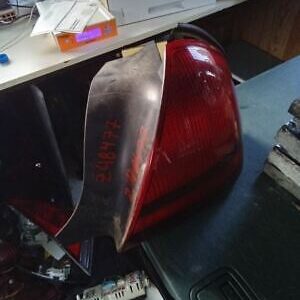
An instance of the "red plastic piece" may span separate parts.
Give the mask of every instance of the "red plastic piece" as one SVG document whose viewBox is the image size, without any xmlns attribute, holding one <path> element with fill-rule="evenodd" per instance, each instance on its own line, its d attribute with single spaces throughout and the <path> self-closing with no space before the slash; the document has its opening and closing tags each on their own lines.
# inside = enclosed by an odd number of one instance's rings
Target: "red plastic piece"
<svg viewBox="0 0 300 300">
<path fill-rule="evenodd" d="M 21 211 L 25 215 L 30 217 L 33 222 L 38 225 L 48 234 L 54 236 L 63 226 L 66 222 L 72 213 L 69 209 L 69 211 L 62 207 L 60 207 L 55 204 L 52 205 L 49 201 L 41 200 L 38 201 L 33 199 L 29 199 L 25 201 L 22 199 L 18 199 L 10 199 L 9 203 Z M 80 258 L 81 247 L 81 243 L 75 243 L 68 246 L 67 249 L 76 259 Z M 34 210 L 31 209 L 34 207 Z"/>
<path fill-rule="evenodd" d="M 195 202 L 200 202 L 214 195 L 218 190 L 223 189 L 235 179 L 240 172 L 242 161 L 242 152 L 239 115 L 230 71 L 225 58 L 221 52 L 204 41 L 186 40 L 175 40 L 167 44 L 164 88 L 161 112 L 156 140 L 153 146 L 151 158 L 148 162 L 140 190 L 135 200 L 135 210 L 125 240 L 130 238 L 134 235 L 181 211 Z"/>
<path fill-rule="evenodd" d="M 9 204 L 13 206 L 19 210 L 25 215 L 30 217 L 32 222 L 38 225 L 47 233 L 51 235 L 55 235 L 65 223 L 71 215 L 72 211 L 68 211 L 63 207 L 59 207 L 56 203 L 51 205 L 51 202 L 45 200 L 15 198 L 13 199 L 9 199 Z"/>
</svg>

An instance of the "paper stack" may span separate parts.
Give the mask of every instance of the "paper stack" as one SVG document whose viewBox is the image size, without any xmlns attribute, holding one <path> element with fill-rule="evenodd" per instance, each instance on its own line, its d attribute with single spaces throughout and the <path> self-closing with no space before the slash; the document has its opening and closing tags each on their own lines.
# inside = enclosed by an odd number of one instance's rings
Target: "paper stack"
<svg viewBox="0 0 300 300">
<path fill-rule="evenodd" d="M 83 31 L 87 25 L 89 21 L 95 13 L 98 7 L 98 0 L 80 0 L 76 1 L 64 0 L 47 0 L 45 1 L 36 3 L 37 8 L 39 12 L 40 16 L 35 25 L 31 34 L 31 36 L 54 32 L 59 32 L 78 33 Z"/>
</svg>

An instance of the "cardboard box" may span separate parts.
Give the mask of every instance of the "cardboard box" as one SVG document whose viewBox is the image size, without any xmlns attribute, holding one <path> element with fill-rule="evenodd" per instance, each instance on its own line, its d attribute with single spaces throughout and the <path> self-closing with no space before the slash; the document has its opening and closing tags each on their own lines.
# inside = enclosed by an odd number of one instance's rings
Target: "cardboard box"
<svg viewBox="0 0 300 300">
<path fill-rule="evenodd" d="M 56 33 L 54 36 L 59 47 L 62 52 L 67 51 L 95 41 L 100 41 L 117 35 L 117 28 L 116 21 L 113 15 L 108 12 L 106 8 L 99 3 L 99 7 L 91 19 L 83 32 L 79 33 Z"/>
</svg>

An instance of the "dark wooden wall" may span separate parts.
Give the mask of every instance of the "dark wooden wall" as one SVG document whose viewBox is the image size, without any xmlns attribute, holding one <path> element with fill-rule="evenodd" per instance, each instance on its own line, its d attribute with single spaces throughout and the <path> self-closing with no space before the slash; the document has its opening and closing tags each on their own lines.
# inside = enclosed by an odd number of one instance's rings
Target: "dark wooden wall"
<svg viewBox="0 0 300 300">
<path fill-rule="evenodd" d="M 300 54 L 300 0 L 248 0 L 247 2 L 233 8 L 201 20 L 198 23 L 211 32 L 224 42 L 230 42 L 234 40 L 240 39 L 244 40 L 280 59 L 285 60 Z"/>
<path fill-rule="evenodd" d="M 244 40 L 256 46 L 261 49 L 266 51 L 278 58 L 285 60 L 300 53 L 300 0 L 249 0 L 249 2 L 241 11 L 241 15 L 237 16 L 237 22 L 236 26 L 239 31 L 239 37 Z"/>
</svg>

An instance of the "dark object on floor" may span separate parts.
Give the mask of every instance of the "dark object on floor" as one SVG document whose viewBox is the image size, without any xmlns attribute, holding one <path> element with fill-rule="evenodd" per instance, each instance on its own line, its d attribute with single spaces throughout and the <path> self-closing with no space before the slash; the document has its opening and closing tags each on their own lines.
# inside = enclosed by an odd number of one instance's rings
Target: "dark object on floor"
<svg viewBox="0 0 300 300">
<path fill-rule="evenodd" d="M 12 244 L 7 242 L 1 241 L 0 242 L 0 275 L 8 272 L 14 268 L 16 262 L 18 257 L 18 253 L 16 247 Z"/>
<path fill-rule="evenodd" d="M 10 274 L 0 275 L 0 300 L 9 300 L 24 299 L 18 297 L 23 290 L 24 286 L 23 282 L 18 281 L 12 273 L 8 273 Z"/>
<path fill-rule="evenodd" d="M 10 242 L 17 245 L 19 242 L 20 238 L 20 234 L 18 226 L 18 217 L 16 213 L 9 207 L 5 204 L 4 203 L 0 203 L 0 240 Z M 0 179 L 1 177 L 1 159 L 0 161 Z"/>
<path fill-rule="evenodd" d="M 32 280 L 26 280 L 25 283 L 24 288 L 20 294 L 13 300 L 61 300 L 65 299 L 65 295 L 64 294 L 61 290 L 60 288 L 43 283 L 37 282 L 37 283 Z"/>
<path fill-rule="evenodd" d="M 282 61 L 248 43 L 243 41 L 236 41 L 225 48 L 227 56 L 232 73 L 243 81 L 247 80 L 281 63 Z"/>
</svg>

